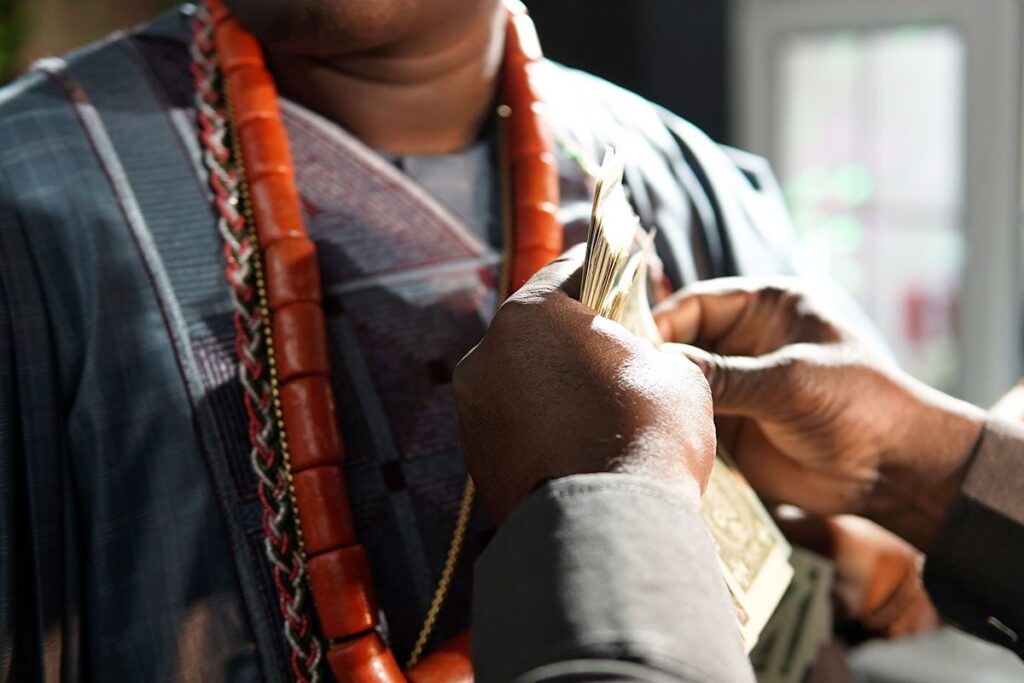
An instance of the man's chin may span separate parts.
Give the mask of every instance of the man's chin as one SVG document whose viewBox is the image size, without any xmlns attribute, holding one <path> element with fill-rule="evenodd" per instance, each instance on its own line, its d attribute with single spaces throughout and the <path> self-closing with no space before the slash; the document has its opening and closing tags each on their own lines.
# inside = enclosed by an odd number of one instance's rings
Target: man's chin
<svg viewBox="0 0 1024 683">
<path fill-rule="evenodd" d="M 340 56 L 383 48 L 399 42 L 428 28 L 432 22 L 444 21 L 445 13 L 441 11 L 452 0 L 224 0 L 241 23 L 263 43 L 271 44 L 278 50 L 322 58 Z"/>
</svg>

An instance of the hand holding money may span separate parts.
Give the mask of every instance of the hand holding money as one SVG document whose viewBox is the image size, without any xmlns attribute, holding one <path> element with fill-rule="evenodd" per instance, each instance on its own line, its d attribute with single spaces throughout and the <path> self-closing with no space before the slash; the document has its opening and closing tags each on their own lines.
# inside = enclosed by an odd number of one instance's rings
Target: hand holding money
<svg viewBox="0 0 1024 683">
<path fill-rule="evenodd" d="M 643 230 L 627 200 L 622 183 L 623 167 L 613 152 L 608 154 L 596 190 L 585 260 L 578 249 L 545 268 L 502 306 L 483 340 L 460 364 L 453 379 L 461 420 L 464 455 L 485 507 L 496 521 L 501 522 L 540 481 L 581 473 L 616 471 L 645 475 L 695 498 L 706 489 L 702 504 L 704 517 L 718 550 L 719 565 L 733 601 L 741 634 L 749 652 L 788 586 L 793 571 L 788 562 L 790 548 L 753 492 L 723 457 L 715 458 L 715 435 L 707 384 L 697 368 L 681 355 L 659 352 L 660 339 L 648 301 L 647 262 L 653 248 L 653 234 Z"/>
<path fill-rule="evenodd" d="M 697 500 L 709 474 L 716 447 L 708 387 L 698 368 L 682 357 L 663 354 L 576 301 L 583 250 L 575 250 L 541 271 L 501 307 L 483 340 L 459 363 L 453 379 L 460 417 L 463 452 L 484 507 L 499 524 L 539 482 L 582 473 L 617 472 L 647 476 Z"/>
</svg>

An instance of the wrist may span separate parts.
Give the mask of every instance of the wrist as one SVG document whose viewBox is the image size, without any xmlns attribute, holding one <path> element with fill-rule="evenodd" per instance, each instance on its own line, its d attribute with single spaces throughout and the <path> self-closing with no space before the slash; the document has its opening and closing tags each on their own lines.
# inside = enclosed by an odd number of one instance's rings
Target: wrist
<svg viewBox="0 0 1024 683">
<path fill-rule="evenodd" d="M 987 412 L 975 406 L 951 397 L 907 377 L 902 383 L 907 408 L 899 413 L 900 423 L 893 431 L 895 437 L 890 447 L 882 452 L 876 491 L 869 514 L 874 520 L 903 537 L 925 552 L 929 549 L 948 510 L 959 494 L 974 451 L 985 425 Z"/>
<path fill-rule="evenodd" d="M 961 476 L 988 417 L 988 412 L 971 404 L 952 397 L 915 380 L 907 378 L 904 389 L 907 395 L 907 406 L 901 426 L 896 432 L 899 436 L 888 453 L 883 454 L 883 465 L 901 468 L 917 476 L 924 481 L 942 481 Z"/>
<path fill-rule="evenodd" d="M 707 482 L 714 459 L 714 445 L 693 443 L 663 434 L 656 430 L 648 430 L 631 442 L 607 467 L 607 472 L 641 477 L 671 488 L 687 498 L 699 502 Z"/>
<path fill-rule="evenodd" d="M 480 459 L 467 456 L 467 466 L 476 486 L 481 503 L 493 521 L 498 525 L 533 492 L 549 483 L 581 475 L 600 474 L 621 474 L 644 479 L 675 490 L 682 497 L 698 504 L 713 460 L 714 438 L 705 449 L 706 456 L 686 440 L 675 437 L 653 427 L 636 431 L 620 441 L 587 444 L 579 443 L 569 448 L 567 443 L 553 451 L 540 452 L 534 449 L 519 450 L 514 457 L 499 459 Z M 509 462 L 517 463 L 509 468 L 503 465 Z M 702 470 L 705 459 L 707 474 Z"/>
</svg>

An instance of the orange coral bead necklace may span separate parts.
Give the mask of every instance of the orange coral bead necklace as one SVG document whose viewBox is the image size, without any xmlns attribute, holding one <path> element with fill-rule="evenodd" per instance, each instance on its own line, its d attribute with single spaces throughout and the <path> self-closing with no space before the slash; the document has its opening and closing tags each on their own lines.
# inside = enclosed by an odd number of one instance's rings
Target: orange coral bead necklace
<svg viewBox="0 0 1024 683">
<path fill-rule="evenodd" d="M 344 445 L 335 415 L 316 250 L 303 224 L 287 138 L 278 107 L 277 92 L 257 41 L 235 20 L 220 0 L 210 0 L 196 12 L 192 49 L 200 138 L 214 196 L 235 309 L 236 349 L 249 419 L 252 462 L 257 472 L 267 550 L 273 569 L 292 670 L 297 680 L 319 680 L 325 660 L 338 680 L 438 683 L 470 679 L 467 636 L 461 636 L 415 665 L 445 597 L 472 504 L 473 486 L 468 482 L 448 559 L 424 626 L 405 673 L 377 632 L 378 614 L 368 559 L 356 536 L 343 473 Z M 556 215 L 560 195 L 553 138 L 543 119 L 543 107 L 533 83 L 542 55 L 532 23 L 518 0 L 507 0 L 508 17 L 499 114 L 506 223 L 501 299 L 562 252 L 562 230 Z M 310 596 L 321 634 L 315 632 Z"/>
</svg>

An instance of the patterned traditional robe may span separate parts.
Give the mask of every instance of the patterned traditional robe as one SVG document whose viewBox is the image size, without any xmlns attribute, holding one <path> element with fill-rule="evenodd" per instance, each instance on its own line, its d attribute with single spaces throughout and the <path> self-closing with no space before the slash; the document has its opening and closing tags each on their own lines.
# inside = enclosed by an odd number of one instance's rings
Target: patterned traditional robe
<svg viewBox="0 0 1024 683">
<path fill-rule="evenodd" d="M 61 60 L 46 61 L 0 93 L 0 680 L 285 680 L 288 676 L 286 645 L 265 548 L 233 345 L 232 308 L 212 205 L 198 151 L 187 54 L 189 7 Z M 493 312 L 499 247 L 495 240 L 495 168 L 488 141 L 450 158 L 385 159 L 319 116 L 283 101 L 309 233 L 319 248 L 338 414 L 348 453 L 346 469 L 358 534 L 369 552 L 386 634 L 399 658 L 408 653 L 437 581 L 465 477 L 449 377 L 459 358 L 480 339 Z M 658 250 L 672 287 L 708 276 L 783 271 L 789 230 L 771 175 L 760 159 L 716 146 L 687 123 L 618 88 L 550 63 L 544 78 L 544 94 L 562 141 L 596 160 L 606 143 L 615 143 L 626 157 L 629 194 L 645 225 L 658 227 Z M 472 562 L 491 533 L 484 517 L 476 515 L 434 645 L 467 627 Z M 561 152 L 562 214 L 568 244 L 584 239 L 591 190 L 578 164 Z"/>
</svg>

